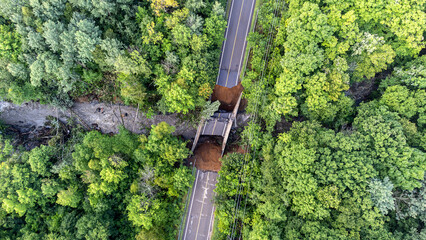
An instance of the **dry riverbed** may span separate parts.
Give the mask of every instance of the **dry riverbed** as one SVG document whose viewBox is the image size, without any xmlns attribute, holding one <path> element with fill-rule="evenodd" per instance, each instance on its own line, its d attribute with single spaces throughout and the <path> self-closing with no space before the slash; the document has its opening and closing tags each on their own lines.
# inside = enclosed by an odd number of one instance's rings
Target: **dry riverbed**
<svg viewBox="0 0 426 240">
<path fill-rule="evenodd" d="M 195 128 L 188 123 L 182 122 L 178 119 L 177 114 L 163 115 L 155 115 L 148 119 L 145 114 L 133 107 L 115 104 L 111 104 L 95 102 L 75 103 L 71 109 L 66 110 L 62 110 L 58 108 L 34 102 L 25 103 L 21 105 L 17 105 L 4 101 L 0 101 L 0 120 L 6 124 L 13 126 L 24 131 L 33 128 L 42 128 L 46 121 L 46 117 L 51 116 L 58 118 L 63 122 L 68 122 L 70 118 L 74 118 L 85 126 L 94 129 L 98 129 L 104 133 L 117 133 L 120 125 L 124 125 L 129 130 L 138 134 L 147 132 L 151 125 L 155 125 L 163 121 L 171 125 L 176 127 L 175 135 L 181 135 L 186 139 L 190 139 L 194 137 L 196 132 Z"/>
</svg>

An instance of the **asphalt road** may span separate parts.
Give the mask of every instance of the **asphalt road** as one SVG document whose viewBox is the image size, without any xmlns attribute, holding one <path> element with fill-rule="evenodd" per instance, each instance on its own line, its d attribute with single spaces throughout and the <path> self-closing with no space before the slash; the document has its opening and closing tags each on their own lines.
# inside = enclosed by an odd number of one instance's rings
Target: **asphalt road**
<svg viewBox="0 0 426 240">
<path fill-rule="evenodd" d="M 217 84 L 223 86 L 230 88 L 238 85 L 241 68 L 246 47 L 246 41 L 253 15 L 255 0 L 233 0 L 230 11 L 228 22 L 228 26 L 226 30 L 224 44 L 222 47 L 222 53 L 220 63 L 219 73 L 217 79 Z M 205 172 L 197 170 L 191 197 L 186 218 L 183 236 L 183 240 L 207 240 L 211 238 L 214 221 L 214 211 L 215 209 L 213 201 L 215 193 L 213 191 L 217 182 L 217 178 L 218 174 L 214 172 Z"/>
<path fill-rule="evenodd" d="M 186 240 L 206 240 L 211 238 L 212 231 L 214 218 L 214 206 L 213 201 L 214 197 L 214 193 L 213 191 L 217 182 L 217 178 L 218 174 L 214 172 L 204 172 L 200 170 L 197 170 L 193 188 L 191 200 L 188 209 L 189 209 L 184 230 L 183 239 Z"/>
<path fill-rule="evenodd" d="M 221 56 L 219 72 L 216 84 L 226 87 L 231 88 L 237 85 L 239 81 L 239 77 L 241 69 L 243 63 L 243 59 L 246 47 L 246 39 L 250 29 L 250 25 L 252 20 L 255 3 L 255 0 L 233 0 L 230 11 L 228 22 L 228 26 L 226 30 L 224 44 L 222 47 L 222 54 Z"/>
</svg>

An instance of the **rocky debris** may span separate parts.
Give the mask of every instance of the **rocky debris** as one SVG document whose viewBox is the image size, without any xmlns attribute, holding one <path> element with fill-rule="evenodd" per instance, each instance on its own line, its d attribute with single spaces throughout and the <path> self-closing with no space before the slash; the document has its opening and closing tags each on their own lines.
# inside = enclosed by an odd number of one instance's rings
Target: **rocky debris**
<svg viewBox="0 0 426 240">
<path fill-rule="evenodd" d="M 248 126 L 248 124 L 250 120 L 251 115 L 249 114 L 237 114 L 236 121 L 236 127 L 241 127 Z"/>
<path fill-rule="evenodd" d="M 49 145 L 62 144 L 67 141 L 70 136 L 71 132 L 70 126 L 67 125 L 54 117 L 49 116 L 46 121 L 44 126 L 39 126 L 37 127 L 33 126 L 29 127 L 17 128 L 13 126 L 8 126 L 1 132 L 8 136 L 12 136 L 12 145 L 16 147 L 22 147 L 28 151 L 32 149 L 41 145 Z"/>
<path fill-rule="evenodd" d="M 0 120 L 6 124 L 11 125 L 23 132 L 25 132 L 34 127 L 37 128 L 45 126 L 47 116 L 52 116 L 65 123 L 74 118 L 84 126 L 90 129 L 95 129 L 105 133 L 118 133 L 119 125 L 124 125 L 126 129 L 138 134 L 142 133 L 146 134 L 151 126 L 159 123 L 163 121 L 171 125 L 176 127 L 175 135 L 182 135 L 186 140 L 195 137 L 196 129 L 190 124 L 180 121 L 176 114 L 164 115 L 155 115 L 148 119 L 145 114 L 133 107 L 116 104 L 112 104 L 96 102 L 86 102 L 82 103 L 76 102 L 71 109 L 63 110 L 48 105 L 44 105 L 36 102 L 29 102 L 21 105 L 17 105 L 4 101 L 0 101 Z"/>
</svg>

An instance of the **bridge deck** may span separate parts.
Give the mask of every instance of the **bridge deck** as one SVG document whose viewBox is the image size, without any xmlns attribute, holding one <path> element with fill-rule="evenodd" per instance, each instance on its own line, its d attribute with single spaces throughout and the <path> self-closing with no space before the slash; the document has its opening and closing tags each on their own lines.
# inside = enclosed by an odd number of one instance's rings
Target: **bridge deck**
<svg viewBox="0 0 426 240">
<path fill-rule="evenodd" d="M 246 47 L 246 38 L 248 34 L 253 14 L 254 6 L 256 0 L 228 0 L 232 2 L 225 37 L 216 84 L 226 87 L 231 88 L 238 85 L 241 68 Z M 183 240 L 199 240 L 210 239 L 214 218 L 214 205 L 212 201 L 214 197 L 213 189 L 215 188 L 217 173 L 205 172 L 198 170 L 192 193 L 193 198 L 191 200 L 183 235 Z M 224 114 L 215 113 L 210 119 L 202 119 L 198 128 L 197 133 L 193 143 L 192 152 L 194 150 L 200 135 L 219 135 L 224 137 L 222 148 L 222 154 L 238 109 L 241 98 L 241 94 L 233 112 L 226 115 Z"/>
</svg>

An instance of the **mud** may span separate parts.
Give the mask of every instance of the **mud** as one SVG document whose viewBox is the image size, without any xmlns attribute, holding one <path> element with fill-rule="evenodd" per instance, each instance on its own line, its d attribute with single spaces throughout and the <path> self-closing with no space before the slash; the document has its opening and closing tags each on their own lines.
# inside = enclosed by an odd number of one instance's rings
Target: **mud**
<svg viewBox="0 0 426 240">
<path fill-rule="evenodd" d="M 196 130 L 189 124 L 184 122 L 180 122 L 176 114 L 164 115 L 155 115 L 148 119 L 145 114 L 133 107 L 116 104 L 114 105 L 104 103 L 94 102 L 75 103 L 71 109 L 63 110 L 54 107 L 33 102 L 25 103 L 21 105 L 16 105 L 8 102 L 0 101 L 0 120 L 6 124 L 12 125 L 16 128 L 24 130 L 35 128 L 42 128 L 47 120 L 46 117 L 51 116 L 55 117 L 64 122 L 68 122 L 71 118 L 75 119 L 88 129 L 97 129 L 104 133 L 117 133 L 120 125 L 124 125 L 126 129 L 138 134 L 143 133 L 148 133 L 150 126 L 155 125 L 163 121 L 176 127 L 175 135 L 181 135 L 186 139 L 190 139 L 195 136 Z"/>
<path fill-rule="evenodd" d="M 225 153 L 225 155 L 228 154 L 233 153 L 237 153 L 244 154 L 249 151 L 249 149 L 246 145 L 244 146 L 240 146 L 236 144 L 232 144 L 234 145 L 229 146 Z"/>
<path fill-rule="evenodd" d="M 221 102 L 220 109 L 228 111 L 233 111 L 234 107 L 236 104 L 242 91 L 243 91 L 243 88 L 240 81 L 238 85 L 232 88 L 229 88 L 218 85 L 215 85 L 212 96 L 212 101 L 214 101 L 218 100 Z"/>
<path fill-rule="evenodd" d="M 207 171 L 211 171 L 218 172 L 222 166 L 221 157 L 221 146 L 214 141 L 210 140 L 198 145 L 194 152 L 194 156 L 189 159 L 189 162 L 192 162 L 191 167 L 195 163 L 196 168 L 200 170 Z M 226 148 L 225 155 L 232 153 L 237 153 L 244 154 L 248 149 L 246 145 L 242 147 L 236 144 L 231 145 Z"/>
<path fill-rule="evenodd" d="M 196 168 L 200 170 L 213 171 L 217 172 L 219 171 L 222 164 L 220 160 L 221 156 L 221 146 L 217 144 L 208 142 L 201 144 L 196 148 L 194 152 L 195 164 Z"/>
</svg>

